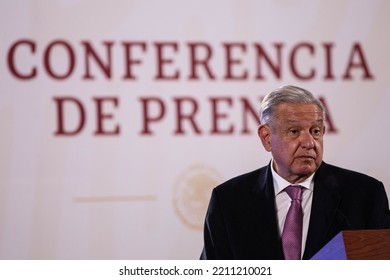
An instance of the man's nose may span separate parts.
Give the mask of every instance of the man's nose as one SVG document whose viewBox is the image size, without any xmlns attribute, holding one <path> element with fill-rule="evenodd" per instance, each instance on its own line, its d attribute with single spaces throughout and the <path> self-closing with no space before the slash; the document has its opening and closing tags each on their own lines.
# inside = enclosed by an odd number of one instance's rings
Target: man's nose
<svg viewBox="0 0 390 280">
<path fill-rule="evenodd" d="M 314 139 L 310 132 L 308 131 L 304 131 L 306 132 L 302 132 L 300 136 L 300 142 L 302 147 L 307 149 L 314 148 L 315 144 Z"/>
</svg>

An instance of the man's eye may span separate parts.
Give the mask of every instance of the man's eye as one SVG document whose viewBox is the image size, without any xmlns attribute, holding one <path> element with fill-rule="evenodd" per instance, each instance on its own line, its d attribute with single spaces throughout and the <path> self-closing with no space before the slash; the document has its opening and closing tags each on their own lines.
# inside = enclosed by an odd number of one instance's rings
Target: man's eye
<svg viewBox="0 0 390 280">
<path fill-rule="evenodd" d="M 320 128 L 317 128 L 313 129 L 311 133 L 312 133 L 312 135 L 316 137 L 320 137 L 322 134 L 322 130 Z"/>
<path fill-rule="evenodd" d="M 298 134 L 299 130 L 297 129 L 290 129 L 289 131 L 290 133 L 296 135 L 294 134 Z"/>
</svg>

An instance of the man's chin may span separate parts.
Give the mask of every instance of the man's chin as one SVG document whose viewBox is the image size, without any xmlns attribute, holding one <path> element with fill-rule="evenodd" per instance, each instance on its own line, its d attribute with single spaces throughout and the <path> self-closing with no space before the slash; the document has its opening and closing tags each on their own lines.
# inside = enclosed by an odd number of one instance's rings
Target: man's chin
<svg viewBox="0 0 390 280">
<path fill-rule="evenodd" d="M 313 174 L 317 169 L 317 165 L 315 164 L 308 164 L 310 165 L 299 166 L 296 170 L 295 174 L 299 174 L 301 176 L 309 176 Z"/>
</svg>

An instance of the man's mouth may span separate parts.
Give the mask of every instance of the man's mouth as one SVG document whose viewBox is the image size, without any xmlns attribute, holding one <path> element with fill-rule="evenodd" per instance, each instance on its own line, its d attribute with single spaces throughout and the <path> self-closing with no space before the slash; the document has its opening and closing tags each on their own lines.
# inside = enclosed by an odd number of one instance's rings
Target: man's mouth
<svg viewBox="0 0 390 280">
<path fill-rule="evenodd" d="M 296 157 L 299 159 L 306 160 L 315 160 L 315 156 L 311 156 L 307 155 L 308 156 L 300 156 Z"/>
</svg>

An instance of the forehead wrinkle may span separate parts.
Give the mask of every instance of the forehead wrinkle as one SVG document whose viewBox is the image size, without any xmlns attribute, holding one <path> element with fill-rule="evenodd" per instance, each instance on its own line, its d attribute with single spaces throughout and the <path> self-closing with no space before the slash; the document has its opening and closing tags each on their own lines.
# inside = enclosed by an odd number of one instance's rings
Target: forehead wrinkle
<svg viewBox="0 0 390 280">
<path fill-rule="evenodd" d="M 282 111 L 277 111 L 274 116 L 276 120 L 283 122 L 298 123 L 299 123 L 306 120 L 310 121 L 313 123 L 323 123 L 323 117 L 321 113 L 322 112 L 312 111 L 308 112 L 308 111 L 304 112 L 300 112 Z"/>
<path fill-rule="evenodd" d="M 276 108 L 274 114 L 277 115 L 297 115 L 310 113 L 314 114 L 318 114 L 322 115 L 322 111 L 316 105 L 312 104 L 302 104 L 280 103 Z"/>
<path fill-rule="evenodd" d="M 283 123 L 292 124 L 300 124 L 304 122 L 306 122 L 305 120 L 300 120 L 286 119 L 288 120 L 284 120 Z M 323 124 L 323 119 L 321 118 L 313 121 L 306 121 L 308 122 L 309 122 L 313 125 L 319 124 Z"/>
</svg>

